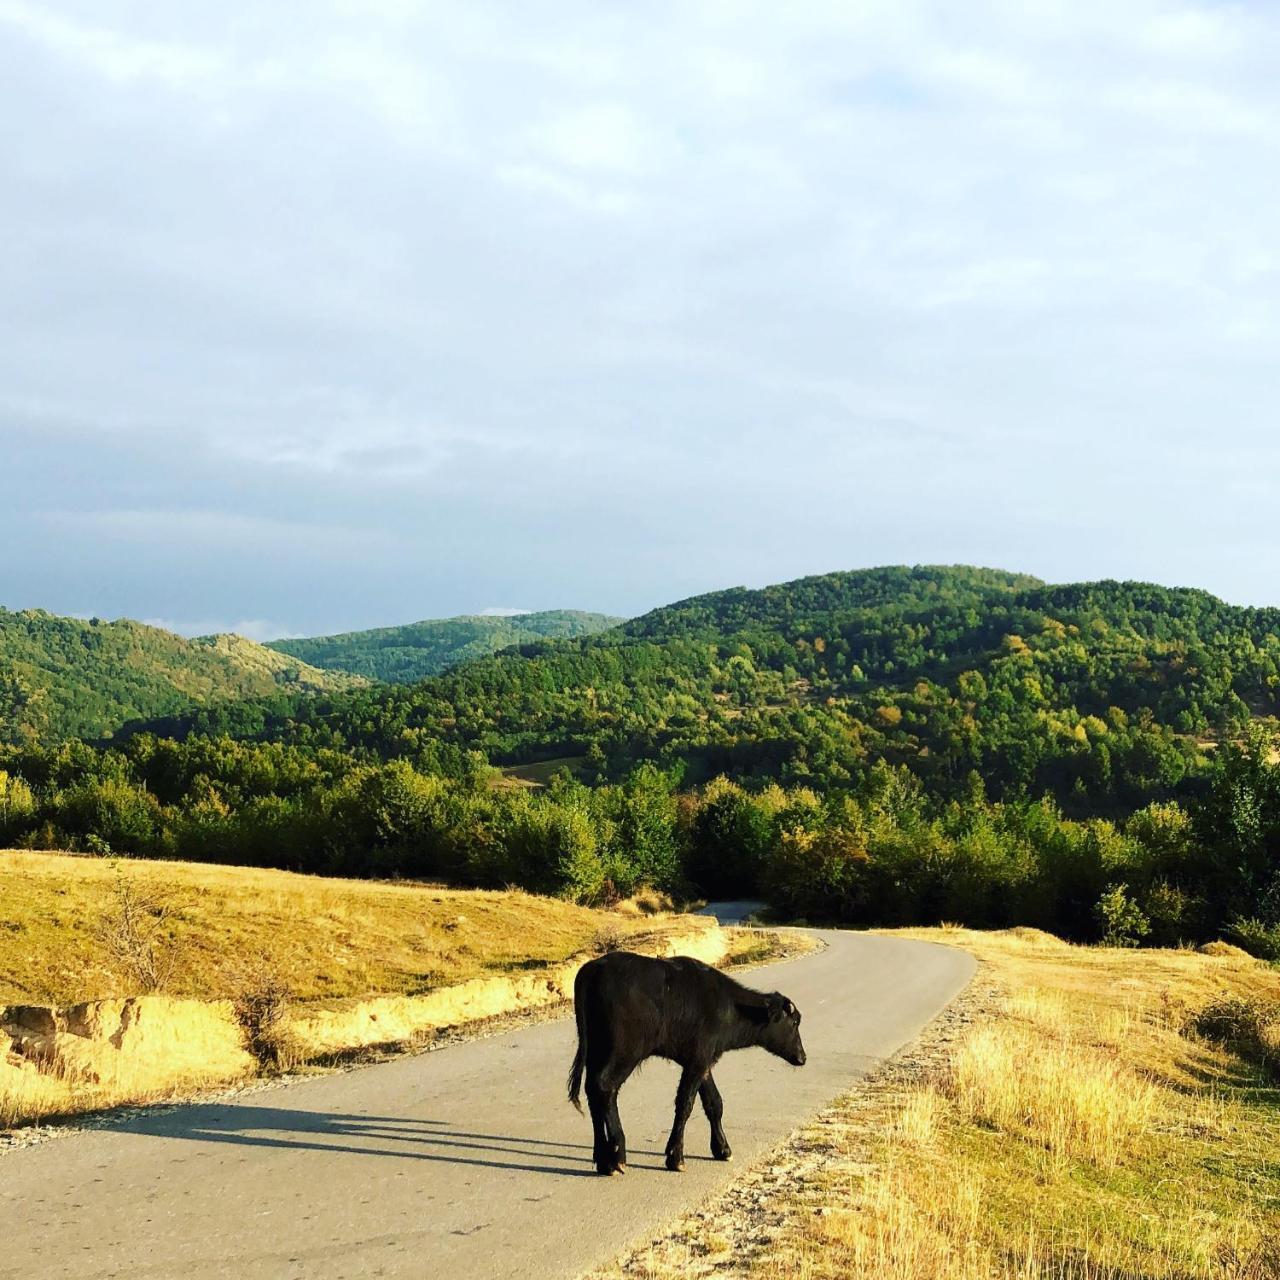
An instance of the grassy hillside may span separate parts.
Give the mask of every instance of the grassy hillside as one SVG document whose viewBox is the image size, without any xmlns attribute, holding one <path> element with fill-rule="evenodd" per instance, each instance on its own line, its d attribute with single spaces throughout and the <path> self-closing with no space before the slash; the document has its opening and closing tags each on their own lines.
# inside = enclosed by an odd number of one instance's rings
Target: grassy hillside
<svg viewBox="0 0 1280 1280">
<path fill-rule="evenodd" d="M 1029 930 L 994 935 L 936 929 L 914 935 L 972 950 L 984 961 L 983 973 L 948 1026 L 948 1014 L 930 1038 L 826 1111 L 736 1191 L 678 1223 L 665 1238 L 596 1273 L 597 1280 L 710 1276 L 728 1258 L 737 1274 L 755 1278 L 872 1276 L 888 1280 L 1262 1280 L 1280 1275 L 1280 1252 L 1274 1229 L 1280 1207 L 1280 1172 L 1274 1159 L 1280 1128 L 1280 973 L 1244 956 L 1071 947 Z"/>
<path fill-rule="evenodd" d="M 275 641 L 266 646 L 319 668 L 351 672 L 377 681 L 411 683 L 442 672 L 462 662 L 491 655 L 504 648 L 550 639 L 591 635 L 614 626 L 623 620 L 601 614 L 559 609 L 508 617 L 464 616 L 328 636 Z"/>
<path fill-rule="evenodd" d="M 315 878 L 242 867 L 213 867 L 0 851 L 0 1148 L 6 1127 L 113 1106 L 186 1098 L 194 1092 L 366 1051 L 420 1046 L 438 1034 L 479 1021 L 553 1006 L 568 999 L 578 957 L 621 944 L 653 954 L 689 953 L 714 962 L 768 957 L 753 933 L 736 940 L 705 918 L 662 913 L 663 900 L 650 894 L 605 913 L 515 892 L 488 893 Z M 65 1010 L 55 1020 L 41 1010 L 50 1004 Z"/>
<path fill-rule="evenodd" d="M 558 900 L 515 892 L 482 892 L 296 875 L 280 871 L 161 861 L 120 860 L 0 850 L 0 1003 L 61 1004 L 135 994 L 146 989 L 134 963 L 150 937 L 165 971 L 164 992 L 177 997 L 226 998 L 263 971 L 297 1000 L 370 995 L 412 995 L 478 976 L 558 962 L 589 947 L 604 924 L 624 935 L 653 929 L 651 919 L 594 911 Z M 131 959 L 118 945 L 122 919 L 132 902 L 146 917 Z"/>
<path fill-rule="evenodd" d="M 258 697 L 282 690 L 309 692 L 353 687 L 359 680 L 324 672 L 238 636 L 224 635 L 192 640 L 132 621 L 88 621 L 56 616 L 37 610 L 12 612 L 0 608 L 0 742 L 57 741 L 67 737 L 92 738 L 107 735 L 130 719 L 169 714 L 194 704 Z"/>
</svg>

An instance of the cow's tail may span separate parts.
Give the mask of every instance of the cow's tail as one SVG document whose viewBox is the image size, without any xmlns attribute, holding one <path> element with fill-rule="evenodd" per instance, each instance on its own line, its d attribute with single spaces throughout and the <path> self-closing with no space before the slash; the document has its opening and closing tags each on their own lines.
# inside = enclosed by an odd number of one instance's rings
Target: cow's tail
<svg viewBox="0 0 1280 1280">
<path fill-rule="evenodd" d="M 581 1115 L 582 1109 L 580 1099 L 581 1087 L 585 1064 L 587 1048 L 587 1021 L 583 985 L 580 981 L 581 969 L 575 983 L 575 1012 L 578 1038 L 576 1051 L 567 1081 L 568 1099 Z"/>
</svg>

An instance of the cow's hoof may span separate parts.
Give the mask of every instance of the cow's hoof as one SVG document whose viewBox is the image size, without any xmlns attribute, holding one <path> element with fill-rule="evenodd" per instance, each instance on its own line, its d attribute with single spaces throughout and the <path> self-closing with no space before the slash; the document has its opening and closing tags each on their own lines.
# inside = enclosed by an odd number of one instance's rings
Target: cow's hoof
<svg viewBox="0 0 1280 1280">
<path fill-rule="evenodd" d="M 615 1171 L 619 1174 L 625 1174 L 627 1166 L 625 1161 L 621 1161 L 615 1165 Z"/>
<path fill-rule="evenodd" d="M 714 1159 L 718 1161 L 725 1162 L 731 1161 L 733 1153 L 728 1147 L 720 1151 L 713 1151 L 712 1154 Z"/>
<path fill-rule="evenodd" d="M 685 1168 L 685 1163 L 683 1159 L 676 1159 L 668 1158 L 666 1161 L 666 1168 L 672 1172 L 683 1172 Z"/>
</svg>

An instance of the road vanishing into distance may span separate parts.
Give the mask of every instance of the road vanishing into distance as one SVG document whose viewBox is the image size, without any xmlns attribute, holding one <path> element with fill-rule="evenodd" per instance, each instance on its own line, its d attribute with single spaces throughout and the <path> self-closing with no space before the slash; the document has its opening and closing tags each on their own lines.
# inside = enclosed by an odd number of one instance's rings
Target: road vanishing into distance
<svg viewBox="0 0 1280 1280">
<path fill-rule="evenodd" d="M 734 1163 L 711 1161 L 705 1117 L 696 1109 L 686 1136 L 687 1172 L 672 1175 L 662 1165 L 679 1069 L 654 1059 L 626 1084 L 619 1098 L 630 1158 L 625 1177 L 600 1178 L 591 1164 L 592 1127 L 566 1101 L 565 1080 L 576 1040 L 571 1017 L 431 1052 L 248 1094 L 236 1100 L 157 1111 L 0 1156 L 0 1277 L 240 1277 L 448 1276 L 450 1280 L 571 1277 L 606 1260 L 727 1184 L 747 1165 L 918 1033 L 970 981 L 975 961 L 961 951 L 909 940 L 824 931 L 824 950 L 740 975 L 752 987 L 781 990 L 799 1005 L 809 1064 L 797 1070 L 757 1049 L 729 1053 L 716 1069 Z"/>
</svg>

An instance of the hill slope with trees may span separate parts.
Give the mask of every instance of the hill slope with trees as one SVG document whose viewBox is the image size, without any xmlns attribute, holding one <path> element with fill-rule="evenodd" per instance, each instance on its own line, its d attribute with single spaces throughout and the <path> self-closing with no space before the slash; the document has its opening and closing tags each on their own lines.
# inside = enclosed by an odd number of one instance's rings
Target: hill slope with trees
<svg viewBox="0 0 1280 1280">
<path fill-rule="evenodd" d="M 869 923 L 1033 924 L 1074 938 L 1174 942 L 1222 932 L 1280 959 L 1280 771 L 1270 736 L 1280 704 L 1280 611 L 1233 607 L 1203 592 L 1116 581 L 1056 586 L 993 571 L 943 567 L 868 570 L 695 598 L 594 636 L 537 642 L 471 662 L 419 683 L 223 703 L 132 726 L 110 750 L 74 744 L 0 752 L 0 842 L 117 850 L 359 875 L 433 877 L 471 885 L 517 885 L 591 902 L 642 884 L 718 895 L 762 892 L 791 914 Z"/>
<path fill-rule="evenodd" d="M 282 690 L 304 692 L 350 688 L 363 682 L 351 677 L 324 672 L 234 634 L 192 639 L 126 619 L 111 622 L 60 617 L 37 610 L 13 612 L 0 608 L 0 742 L 15 744 L 105 737 L 126 721 L 169 714 L 196 704 L 255 698 Z"/>
<path fill-rule="evenodd" d="M 643 760 L 678 769 L 687 784 L 719 775 L 831 787 L 856 784 L 879 760 L 906 767 L 935 795 L 963 795 L 976 771 L 990 795 L 1049 792 L 1077 811 L 1102 812 L 1176 789 L 1204 763 L 1205 744 L 1280 706 L 1280 612 L 1232 607 L 1203 592 L 1112 582 L 1053 587 L 1015 576 L 963 568 L 916 568 L 829 575 L 755 592 L 720 592 L 662 610 L 593 637 L 523 646 L 410 686 L 365 688 L 330 697 L 225 704 L 143 727 L 162 736 L 217 735 L 343 750 L 439 768 L 444 754 L 472 751 L 498 766 L 577 756 L 588 760 L 593 778 L 620 778 Z"/>
<path fill-rule="evenodd" d="M 442 672 L 461 663 L 488 656 L 510 646 L 550 639 L 591 635 L 617 625 L 622 619 L 602 614 L 568 610 L 557 610 L 507 616 L 470 615 L 319 637 L 289 639 L 269 642 L 267 647 L 321 669 L 345 671 L 382 682 L 411 683 Z"/>
</svg>

